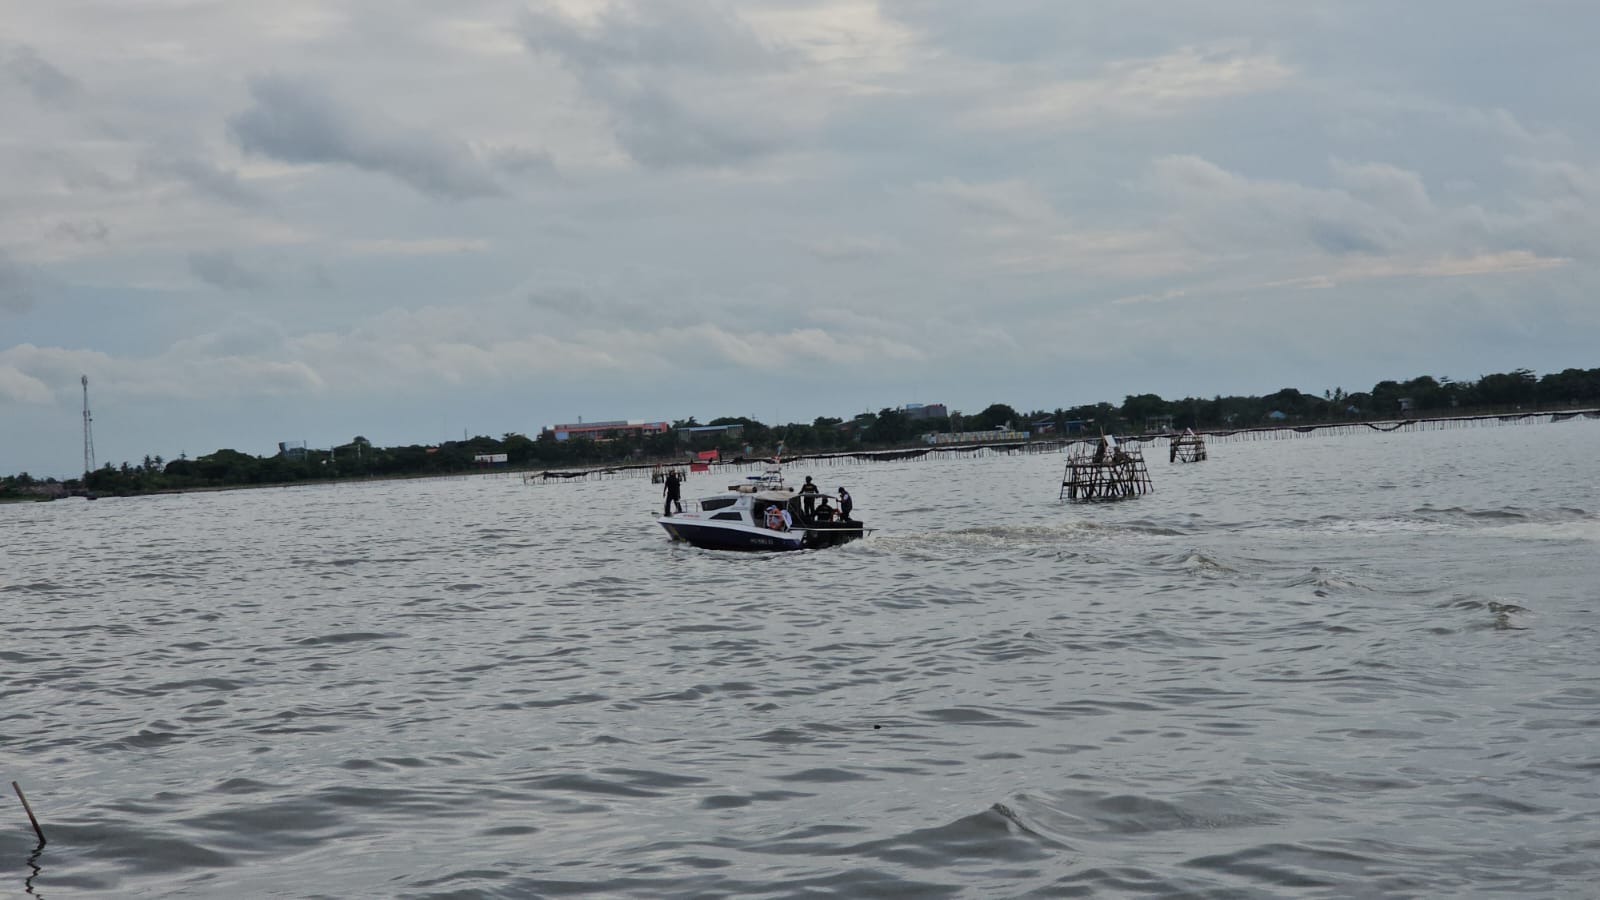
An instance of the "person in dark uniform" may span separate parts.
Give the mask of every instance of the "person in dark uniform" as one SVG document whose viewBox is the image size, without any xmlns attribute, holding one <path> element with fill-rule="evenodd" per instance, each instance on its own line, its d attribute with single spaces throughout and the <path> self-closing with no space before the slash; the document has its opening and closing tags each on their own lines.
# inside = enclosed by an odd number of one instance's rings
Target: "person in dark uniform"
<svg viewBox="0 0 1600 900">
<path fill-rule="evenodd" d="M 811 476 L 806 476 L 805 481 L 799 492 L 801 496 L 804 519 L 809 520 L 813 517 L 815 500 L 820 491 Z"/>
<path fill-rule="evenodd" d="M 850 519 L 853 503 L 852 498 L 845 488 L 841 486 L 837 492 L 839 500 L 839 516 L 842 521 Z"/>
<path fill-rule="evenodd" d="M 831 523 L 835 517 L 835 510 L 829 503 L 829 498 L 826 496 L 821 496 L 819 505 L 816 507 L 813 520 L 818 523 Z"/>
<path fill-rule="evenodd" d="M 675 506 L 678 513 L 683 512 L 680 496 L 680 479 L 676 470 L 668 470 L 665 481 L 664 494 L 665 498 L 663 516 L 671 515 Z"/>
</svg>

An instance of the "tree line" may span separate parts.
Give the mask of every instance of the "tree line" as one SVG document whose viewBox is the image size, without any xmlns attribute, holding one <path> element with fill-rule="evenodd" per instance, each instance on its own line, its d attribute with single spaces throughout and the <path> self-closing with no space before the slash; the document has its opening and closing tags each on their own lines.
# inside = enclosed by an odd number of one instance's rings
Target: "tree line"
<svg viewBox="0 0 1600 900">
<path fill-rule="evenodd" d="M 1423 376 L 1406 381 L 1380 381 L 1368 391 L 1346 393 L 1341 386 L 1316 395 L 1288 387 L 1264 396 L 1187 397 L 1169 401 L 1155 394 L 1128 395 L 1119 406 L 1104 402 L 1049 410 L 1020 411 L 998 402 L 976 414 L 924 417 L 910 410 L 887 408 L 846 418 L 820 417 L 811 422 L 771 426 L 746 417 L 720 417 L 704 424 L 741 427 L 737 430 L 689 437 L 678 429 L 701 424 L 693 418 L 677 421 L 670 432 L 596 440 L 579 437 L 560 441 L 547 431 L 534 438 L 515 433 L 425 445 L 378 447 L 362 436 L 328 449 L 288 449 L 271 456 L 257 456 L 231 449 L 171 461 L 148 455 L 139 463 L 106 464 L 82 480 L 37 480 L 24 473 L 0 478 L 0 499 L 43 499 L 74 491 L 118 495 L 183 490 L 339 480 L 459 474 L 480 468 L 479 455 L 504 454 L 507 467 L 528 470 L 677 460 L 715 446 L 724 458 L 896 448 L 920 443 L 924 434 L 1006 428 L 1029 432 L 1133 434 L 1185 429 L 1216 430 L 1290 422 L 1305 424 L 1413 415 L 1465 414 L 1477 411 L 1546 410 L 1600 405 L 1600 369 L 1569 369 L 1539 377 L 1527 368 L 1484 376 L 1473 382 Z"/>
</svg>

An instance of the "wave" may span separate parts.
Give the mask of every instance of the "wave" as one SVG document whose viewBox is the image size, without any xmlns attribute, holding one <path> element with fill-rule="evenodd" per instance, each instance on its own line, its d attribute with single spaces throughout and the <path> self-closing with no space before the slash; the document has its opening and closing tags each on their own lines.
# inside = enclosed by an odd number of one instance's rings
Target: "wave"
<svg viewBox="0 0 1600 900">
<path fill-rule="evenodd" d="M 1327 596 L 1330 591 L 1349 591 L 1372 592 L 1374 587 L 1352 576 L 1319 567 L 1313 567 L 1310 571 L 1287 579 L 1283 584 L 1287 587 L 1313 587 L 1318 596 Z"/>
<path fill-rule="evenodd" d="M 1491 599 L 1466 596 L 1455 598 L 1438 605 L 1440 609 L 1470 614 L 1472 618 L 1468 619 L 1463 626 L 1469 630 L 1519 631 L 1528 629 L 1527 621 L 1532 614 L 1530 609 L 1507 598 Z"/>
<path fill-rule="evenodd" d="M 1162 554 L 1152 558 L 1150 562 L 1156 568 L 1195 577 L 1210 579 L 1225 579 L 1243 576 L 1254 577 L 1265 563 L 1252 560 L 1229 560 L 1213 551 L 1190 548 L 1177 553 Z"/>
<path fill-rule="evenodd" d="M 981 525 L 942 531 L 908 532 L 875 536 L 871 543 L 878 550 L 934 559 L 980 551 L 1068 557 L 1081 556 L 1094 560 L 1110 545 L 1184 536 L 1189 532 L 1152 523 L 1138 522 L 1116 524 L 1079 521 L 1059 524 L 1025 525 Z"/>
<path fill-rule="evenodd" d="M 1349 518 L 1338 516 L 1324 516 L 1298 526 L 1308 532 L 1332 535 L 1409 535 L 1447 534 L 1453 532 L 1502 533 L 1514 537 L 1561 540 L 1600 540 L 1600 517 L 1581 508 L 1565 507 L 1529 508 L 1512 506 L 1497 508 L 1440 507 L 1422 506 L 1402 514 L 1369 518 Z"/>
<path fill-rule="evenodd" d="M 1283 819 L 1282 814 L 1266 806 L 1240 800 L 1229 792 L 1197 791 L 1170 800 L 1141 795 L 1070 789 L 1016 797 L 1007 805 L 1008 811 L 1031 832 L 1047 836 L 1066 845 L 1076 838 L 1192 830 L 1213 831 L 1219 829 L 1251 827 L 1275 824 Z"/>
<path fill-rule="evenodd" d="M 1458 524 L 1504 524 L 1510 522 L 1539 522 L 1554 523 L 1589 520 L 1593 520 L 1596 516 L 1581 508 L 1559 506 L 1536 508 L 1509 506 L 1494 508 L 1442 507 L 1423 506 L 1412 510 L 1412 516 L 1424 521 Z"/>
<path fill-rule="evenodd" d="M 1078 521 L 1062 524 L 1036 525 L 998 525 L 976 526 L 942 533 L 956 538 L 972 536 L 1024 541 L 1048 541 L 1084 537 L 1112 539 L 1123 536 L 1182 536 L 1189 533 L 1183 530 L 1148 522 L 1107 523 L 1091 521 Z"/>
</svg>

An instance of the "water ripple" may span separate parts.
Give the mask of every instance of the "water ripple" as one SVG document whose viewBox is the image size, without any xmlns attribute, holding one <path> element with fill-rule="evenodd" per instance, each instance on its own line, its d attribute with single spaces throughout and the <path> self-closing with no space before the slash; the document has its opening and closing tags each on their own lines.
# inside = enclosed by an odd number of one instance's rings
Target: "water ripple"
<svg viewBox="0 0 1600 900">
<path fill-rule="evenodd" d="M 0 895 L 83 896 L 514 898 L 569 896 L 656 898 L 1187 896 L 1197 897 L 1586 896 L 1600 873 L 1598 623 L 1600 484 L 1585 478 L 1600 422 L 1533 437 L 1531 428 L 1341 440 L 1226 443 L 1201 465 L 1153 469 L 1157 491 L 1130 503 L 1082 507 L 1058 501 L 1059 454 L 815 468 L 826 485 L 846 479 L 874 536 L 832 551 L 742 556 L 675 548 L 650 520 L 660 489 L 638 478 L 533 487 L 490 476 L 1 507 L 0 752 L 51 836 L 41 849 L 23 821 L 0 829 Z M 728 483 L 693 475 L 689 497 Z"/>
</svg>

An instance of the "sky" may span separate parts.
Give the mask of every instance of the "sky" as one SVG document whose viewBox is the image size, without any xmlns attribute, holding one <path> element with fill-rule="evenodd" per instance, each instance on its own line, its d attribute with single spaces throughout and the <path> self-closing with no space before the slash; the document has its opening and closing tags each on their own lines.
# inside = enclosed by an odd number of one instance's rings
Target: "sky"
<svg viewBox="0 0 1600 900">
<path fill-rule="evenodd" d="M 270 456 L 285 439 L 325 448 L 359 435 L 384 446 L 537 431 L 560 422 L 748 416 L 774 425 L 936 401 L 970 414 L 998 401 L 1028 411 L 1159 393 L 1162 397 L 1368 390 L 1378 380 L 1600 367 L 1600 64 L 1592 51 L 1600 10 L 1591 0 L 1348 0 L 1289 4 L 1278 0 L 743 0 L 273 0 L 0 0 L 0 474 L 72 477 L 82 472 L 82 376 L 88 376 L 97 463 L 201 455 L 222 448 Z"/>
</svg>

